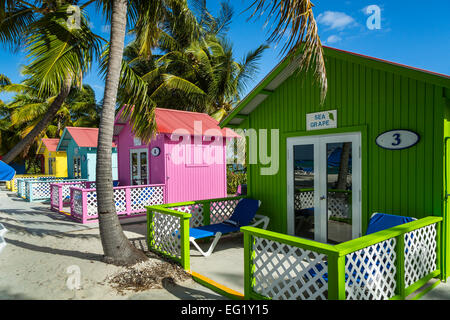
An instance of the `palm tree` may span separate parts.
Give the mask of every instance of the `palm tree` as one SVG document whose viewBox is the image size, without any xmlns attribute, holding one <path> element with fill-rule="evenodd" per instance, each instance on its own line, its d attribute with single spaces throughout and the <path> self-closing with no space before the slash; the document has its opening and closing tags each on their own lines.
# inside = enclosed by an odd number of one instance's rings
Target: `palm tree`
<svg viewBox="0 0 450 320">
<path fill-rule="evenodd" d="M 2 0 L 0 4 L 0 42 L 16 51 L 24 44 L 30 64 L 24 68 L 24 73 L 28 78 L 33 87 L 37 88 L 40 97 L 56 96 L 39 123 L 34 126 L 32 130 L 2 158 L 7 164 L 15 159 L 24 149 L 28 147 L 53 119 L 74 85 L 81 86 L 83 74 L 89 69 L 94 56 L 99 52 L 100 38 L 91 33 L 85 16 L 81 10 L 80 15 L 80 24 L 74 28 L 68 21 L 70 16 L 69 6 L 79 2 L 75 0 L 71 1 L 58 0 L 52 1 L 35 1 L 31 3 L 24 1 Z"/>
<path fill-rule="evenodd" d="M 2 138 L 0 150 L 0 154 L 6 153 L 18 143 L 38 124 L 48 111 L 48 109 L 56 96 L 45 98 L 39 96 L 37 89 L 26 84 L 27 80 L 19 84 L 7 83 L 0 86 L 0 92 L 17 93 L 9 102 L 0 104 L 0 138 Z M 81 89 L 74 87 L 71 90 L 66 100 L 57 112 L 56 116 L 38 136 L 32 142 L 37 142 L 39 138 L 44 137 L 59 138 L 66 126 L 82 126 L 97 127 L 99 120 L 99 112 L 100 108 L 95 101 L 95 94 L 92 88 L 88 85 L 84 85 Z M 34 156 L 34 148 L 30 149 L 31 144 L 24 149 L 20 153 L 23 159 Z"/>
<path fill-rule="evenodd" d="M 103 101 L 101 118 L 99 128 L 96 170 L 96 181 L 100 235 L 104 253 L 104 261 L 108 263 L 119 264 L 132 264 L 146 259 L 144 253 L 133 246 L 124 233 L 117 216 L 114 201 L 112 174 L 111 145 L 113 138 L 113 133 L 116 99 L 121 67 L 127 20 L 127 14 L 128 0 L 114 0 L 110 3 L 104 0 L 103 5 L 105 12 L 109 12 L 111 19 L 110 38 L 108 54 L 109 56 L 106 75 L 104 97 Z"/>
<path fill-rule="evenodd" d="M 115 264 L 132 264 L 147 258 L 143 252 L 134 247 L 124 234 L 116 213 L 113 197 L 111 150 L 116 104 L 120 77 L 123 72 L 122 67 L 122 60 L 125 35 L 127 24 L 133 27 L 140 54 L 144 56 L 150 56 L 153 48 L 158 44 L 162 31 L 160 26 L 165 20 L 169 11 L 173 9 L 177 10 L 181 8 L 181 12 L 186 12 L 187 4 L 186 0 L 158 0 L 152 1 L 138 0 L 99 1 L 106 16 L 110 18 L 111 22 L 109 47 L 104 53 L 107 57 L 105 61 L 105 87 L 101 118 L 99 127 L 98 146 L 97 150 L 96 179 L 98 208 L 100 233 L 104 252 L 104 261 Z M 154 113 L 154 103 L 149 99 L 147 94 L 148 86 L 138 77 L 128 77 L 135 89 L 135 100 L 139 105 L 139 110 L 144 111 L 138 116 L 152 121 Z M 180 19 L 184 19 L 185 26 L 190 27 L 189 19 L 193 18 L 188 15 L 180 15 Z M 135 119 L 136 114 L 132 112 Z"/>
<path fill-rule="evenodd" d="M 153 119 L 142 117 L 136 97 L 137 82 L 144 83 L 147 93 L 147 97 L 154 106 L 208 113 L 213 117 L 220 121 L 237 102 L 258 70 L 258 63 L 263 53 L 269 47 L 264 44 L 251 51 L 239 62 L 234 58 L 232 46 L 226 38 L 227 25 L 231 23 L 233 11 L 225 1 L 217 18 L 208 13 L 205 3 L 201 3 L 196 16 L 186 11 L 190 19 L 180 19 L 181 14 L 175 10 L 171 10 L 167 15 L 167 19 L 162 29 L 158 43 L 158 55 L 142 56 L 140 52 L 140 45 L 134 41 L 125 48 L 118 99 L 120 105 L 133 106 L 135 111 L 131 118 L 136 134 L 147 140 L 151 138 L 155 127 Z M 188 29 L 179 20 L 192 22 L 195 27 Z M 106 61 L 103 61 L 103 70 L 105 70 Z"/>
<path fill-rule="evenodd" d="M 102 1 L 104 10 L 111 19 L 110 39 L 105 86 L 105 94 L 99 131 L 99 141 L 97 155 L 97 190 L 100 231 L 106 261 L 113 263 L 128 264 L 145 259 L 144 255 L 132 246 L 124 234 L 117 217 L 113 200 L 111 161 L 111 148 L 116 100 L 121 74 L 131 70 L 122 70 L 122 58 L 127 20 L 127 0 L 115 0 L 111 1 Z M 306 70 L 312 69 L 322 88 L 323 97 L 326 90 L 326 75 L 321 44 L 317 32 L 317 26 L 312 11 L 313 6 L 310 0 L 273 0 L 267 5 L 272 5 L 268 20 L 275 18 L 278 24 L 269 40 L 278 40 L 290 29 L 290 41 L 286 48 L 294 51 L 304 44 L 301 62 L 301 67 Z M 134 29 L 140 54 L 144 56 L 151 56 L 151 50 L 156 44 L 161 35 L 160 21 L 164 21 L 164 5 L 186 3 L 181 0 L 130 1 L 135 10 L 131 10 L 136 21 Z M 145 121 L 153 121 L 155 105 L 147 95 L 148 85 L 133 73 L 128 79 L 135 87 L 134 108 L 129 108 L 124 114 L 125 118 L 129 116 L 133 124 Z M 265 0 L 256 0 L 252 5 L 255 9 L 252 16 L 264 11 L 267 6 Z M 153 132 L 155 127 L 149 127 L 148 131 Z"/>
<path fill-rule="evenodd" d="M 282 48 L 282 54 L 294 52 L 298 53 L 300 48 L 301 56 L 299 67 L 299 71 L 312 72 L 316 81 L 319 85 L 321 90 L 321 102 L 323 103 L 325 99 L 327 91 L 327 80 L 325 64 L 322 45 L 318 33 L 318 27 L 314 17 L 313 10 L 314 5 L 311 0 L 255 0 L 247 10 L 254 10 L 249 19 L 261 16 L 266 16 L 266 24 L 275 26 L 267 40 L 270 42 L 281 43 L 287 34 L 287 39 Z"/>
</svg>

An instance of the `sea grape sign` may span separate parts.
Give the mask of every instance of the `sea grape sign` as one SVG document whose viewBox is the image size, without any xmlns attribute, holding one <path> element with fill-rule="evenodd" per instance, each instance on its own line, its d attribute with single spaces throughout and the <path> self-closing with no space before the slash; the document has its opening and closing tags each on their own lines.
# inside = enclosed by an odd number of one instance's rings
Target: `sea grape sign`
<svg viewBox="0 0 450 320">
<path fill-rule="evenodd" d="M 379 135 L 376 139 L 376 143 L 379 147 L 390 150 L 400 150 L 412 147 L 418 143 L 421 137 L 416 133 L 412 131 L 408 130 L 403 130 L 399 129 L 397 130 L 391 130 L 383 133 Z"/>
<path fill-rule="evenodd" d="M 306 127 L 308 131 L 311 130 L 327 129 L 332 128 L 337 128 L 337 110 L 328 110 L 330 111 L 326 111 L 320 112 L 307 114 L 306 117 Z"/>
</svg>

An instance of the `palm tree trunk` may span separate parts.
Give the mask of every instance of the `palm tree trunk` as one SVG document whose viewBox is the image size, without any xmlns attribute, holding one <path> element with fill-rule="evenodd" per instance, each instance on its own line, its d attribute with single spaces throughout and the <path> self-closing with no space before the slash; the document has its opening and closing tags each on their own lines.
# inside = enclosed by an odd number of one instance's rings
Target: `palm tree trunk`
<svg viewBox="0 0 450 320">
<path fill-rule="evenodd" d="M 48 110 L 40 122 L 28 133 L 26 137 L 17 144 L 4 156 L 2 160 L 6 163 L 10 163 L 23 151 L 32 144 L 34 140 L 41 132 L 45 130 L 48 125 L 55 117 L 69 93 L 71 88 L 72 79 L 68 78 L 65 82 L 63 88 L 50 106 Z"/>
<path fill-rule="evenodd" d="M 341 190 L 346 190 L 347 184 L 347 179 L 349 168 L 349 162 L 351 147 L 351 143 L 347 142 L 342 144 L 343 145 L 341 153 L 340 164 L 337 183 L 336 185 L 336 189 Z"/>
<path fill-rule="evenodd" d="M 104 252 L 104 262 L 120 265 L 130 265 L 146 259 L 147 258 L 143 252 L 134 247 L 125 235 L 117 217 L 114 200 L 112 173 L 112 162 L 111 157 L 116 99 L 121 68 L 126 28 L 127 0 L 113 0 L 110 40 L 110 47 L 108 69 L 106 78 L 103 105 L 99 128 L 96 171 L 96 181 L 98 208 L 100 235 Z"/>
</svg>

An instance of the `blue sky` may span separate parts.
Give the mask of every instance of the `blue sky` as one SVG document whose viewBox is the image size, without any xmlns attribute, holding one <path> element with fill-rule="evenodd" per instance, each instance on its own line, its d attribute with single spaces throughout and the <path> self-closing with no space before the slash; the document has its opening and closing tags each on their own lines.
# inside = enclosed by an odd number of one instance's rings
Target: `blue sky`
<svg viewBox="0 0 450 320">
<path fill-rule="evenodd" d="M 314 12 L 319 28 L 319 34 L 324 45 L 329 46 L 436 72 L 450 75 L 450 20 L 448 16 L 450 9 L 450 0 L 430 0 L 424 5 L 424 1 L 412 0 L 379 1 L 353 0 L 315 0 Z M 235 57 L 239 60 L 250 50 L 256 48 L 268 38 L 268 28 L 264 28 L 264 17 L 247 21 L 250 11 L 243 12 L 254 0 L 234 0 L 230 2 L 234 9 L 235 15 L 228 34 L 234 48 Z M 12 53 L 4 48 L 0 48 L 1 73 L 5 74 L 15 82 L 19 82 L 23 79 L 20 74 L 21 65 L 27 63 L 24 53 Z M 270 49 L 266 51 L 260 63 L 260 73 L 248 87 L 249 91 L 283 58 L 280 54 L 283 45 L 271 45 Z M 105 38 L 109 38 L 109 27 L 93 7 L 88 10 L 94 32 Z M 92 71 L 85 78 L 85 82 L 93 87 L 99 101 L 103 96 L 103 81 L 98 74 L 97 64 L 94 64 Z M 371 15 L 366 13 L 365 8 L 375 4 L 381 11 L 381 28 L 370 30 L 367 26 L 367 21 Z M 208 7 L 212 13 L 216 13 L 219 7 L 219 1 L 206 0 Z M 0 99 L 8 100 L 8 96 L 0 95 Z"/>
</svg>

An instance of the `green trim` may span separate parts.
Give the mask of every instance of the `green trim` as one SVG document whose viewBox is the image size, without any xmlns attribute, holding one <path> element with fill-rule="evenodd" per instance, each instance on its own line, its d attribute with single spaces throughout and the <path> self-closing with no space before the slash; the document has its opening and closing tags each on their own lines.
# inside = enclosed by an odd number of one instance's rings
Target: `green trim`
<svg viewBox="0 0 450 320">
<path fill-rule="evenodd" d="M 263 89 L 258 93 L 265 95 L 270 95 L 275 91 L 264 89 Z"/>
<path fill-rule="evenodd" d="M 252 236 L 250 233 L 244 232 L 244 296 L 246 300 L 250 299 L 250 297 L 252 289 L 252 283 L 251 283 L 253 278 L 252 273 L 252 263 L 251 259 L 253 256 L 253 249 L 252 240 L 253 242 Z"/>
<path fill-rule="evenodd" d="M 420 299 L 426 294 L 436 287 L 441 283 L 441 280 L 437 280 L 436 282 L 419 293 L 410 300 L 418 300 Z"/>
<path fill-rule="evenodd" d="M 355 239 L 336 245 L 335 248 L 341 256 L 363 249 L 367 247 L 386 240 L 403 235 L 407 233 L 426 226 L 436 223 L 442 222 L 443 218 L 441 217 L 430 216 L 420 219 L 401 225 L 388 229 L 384 230 L 371 234 Z"/>
<path fill-rule="evenodd" d="M 403 66 L 393 63 L 395 62 L 384 61 L 371 57 L 365 57 L 354 53 L 337 50 L 332 48 L 324 47 L 324 56 L 333 57 L 342 60 L 349 61 L 356 64 L 362 64 L 374 69 L 399 74 L 416 80 L 428 82 L 446 88 L 450 88 L 450 79 L 443 76 L 430 73 L 425 70 L 421 71 L 407 66 Z M 291 63 L 292 54 L 286 56 L 278 65 L 274 67 L 262 81 L 258 84 L 255 87 L 232 111 L 223 121 L 219 124 L 221 128 L 225 127 L 245 106 L 259 94 L 264 94 L 265 87 Z"/>
<path fill-rule="evenodd" d="M 329 256 L 328 259 L 328 300 L 346 300 L 345 287 L 345 257 L 333 256 Z"/>
<path fill-rule="evenodd" d="M 189 228 L 190 214 L 189 217 L 184 216 L 183 218 L 180 218 L 180 234 L 181 240 L 180 238 L 181 263 L 184 269 L 188 271 L 190 270 L 190 253 Z"/>
<path fill-rule="evenodd" d="M 430 216 L 385 230 L 356 239 L 334 246 L 314 241 L 256 228 L 252 227 L 242 227 L 241 230 L 244 234 L 244 286 L 246 299 L 251 299 L 255 294 L 252 290 L 254 284 L 253 271 L 254 266 L 253 261 L 254 254 L 252 245 L 254 240 L 253 237 L 258 237 L 327 255 L 328 267 L 328 300 L 346 300 L 345 287 L 345 260 L 347 255 L 384 241 L 388 239 L 397 238 L 397 244 L 395 248 L 397 258 L 395 264 L 397 272 L 396 277 L 397 288 L 396 289 L 396 295 L 390 300 L 397 300 L 404 299 L 409 295 L 424 285 L 430 280 L 440 275 L 440 269 L 431 272 L 405 289 L 405 262 L 404 255 L 405 251 L 404 236 L 407 233 L 427 226 L 435 223 L 438 230 L 443 219 L 439 217 Z M 440 246 L 437 246 L 437 255 L 440 254 Z M 440 268 L 439 259 L 436 265 Z M 440 241 L 438 235 L 436 241 Z"/>
<path fill-rule="evenodd" d="M 281 242 L 291 246 L 300 247 L 309 250 L 328 255 L 335 255 L 339 253 L 335 246 L 318 242 L 289 235 L 287 235 L 271 231 L 261 229 L 253 227 L 241 227 L 240 229 L 244 234 L 248 234 L 254 236 L 261 237 L 267 239 Z"/>
<path fill-rule="evenodd" d="M 400 234 L 402 235 L 396 237 L 397 244 L 395 249 L 396 253 L 396 271 L 397 269 L 396 278 L 396 284 L 397 282 L 396 290 L 397 295 L 398 293 L 399 298 L 403 299 L 407 296 L 406 292 L 405 281 L 405 251 L 404 234 Z"/>
<path fill-rule="evenodd" d="M 408 287 L 405 291 L 405 297 L 409 295 L 417 290 L 423 286 L 429 281 L 433 278 L 434 278 L 440 275 L 440 270 L 435 270 L 413 284 Z"/>
</svg>

